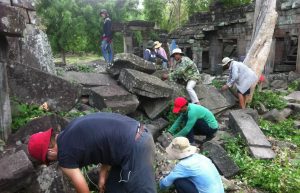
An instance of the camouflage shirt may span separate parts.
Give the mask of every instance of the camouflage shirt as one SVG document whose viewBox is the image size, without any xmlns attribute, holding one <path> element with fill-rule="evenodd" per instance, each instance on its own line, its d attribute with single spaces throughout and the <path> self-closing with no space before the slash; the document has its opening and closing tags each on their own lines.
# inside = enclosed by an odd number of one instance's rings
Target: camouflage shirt
<svg viewBox="0 0 300 193">
<path fill-rule="evenodd" d="M 174 81 L 178 79 L 182 79 L 187 82 L 187 81 L 192 80 L 198 81 L 200 77 L 200 75 L 196 65 L 192 60 L 185 56 L 182 56 L 181 61 L 176 62 L 176 67 L 174 71 L 169 74 L 169 79 L 172 81 Z"/>
</svg>

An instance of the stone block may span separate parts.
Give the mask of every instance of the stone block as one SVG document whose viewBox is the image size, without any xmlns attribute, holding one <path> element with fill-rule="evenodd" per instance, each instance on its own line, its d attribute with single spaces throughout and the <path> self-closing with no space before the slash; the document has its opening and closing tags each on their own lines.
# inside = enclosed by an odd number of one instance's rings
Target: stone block
<svg viewBox="0 0 300 193">
<path fill-rule="evenodd" d="M 294 80 L 300 79 L 300 73 L 297 73 L 293 71 L 291 71 L 290 73 L 289 71 L 288 77 L 288 81 L 291 82 L 296 81 Z"/>
<path fill-rule="evenodd" d="M 171 99 L 167 98 L 160 98 L 158 99 L 149 99 L 145 100 L 142 102 L 142 106 L 147 115 L 150 119 L 153 119 L 157 117 L 168 108 L 171 101 Z"/>
<path fill-rule="evenodd" d="M 89 73 L 80 72 L 68 71 L 70 72 L 66 72 L 63 74 L 63 78 L 71 82 L 75 82 L 84 86 L 85 87 L 92 87 L 103 86 L 116 85 L 117 83 L 116 81 L 107 74 Z"/>
<path fill-rule="evenodd" d="M 168 132 L 164 132 L 157 138 L 157 142 L 164 148 L 168 147 L 168 145 L 172 142 L 173 138 L 173 136 Z"/>
<path fill-rule="evenodd" d="M 234 96 L 230 93 L 223 94 L 214 87 L 209 85 L 205 85 L 200 84 L 196 85 L 195 90 L 200 100 L 200 104 L 204 106 L 209 109 L 215 114 L 220 112 L 231 107 L 235 105 L 235 101 Z"/>
<path fill-rule="evenodd" d="M 239 172 L 239 168 L 234 162 L 228 155 L 227 153 L 220 145 L 213 142 L 205 142 L 203 145 L 203 151 L 208 152 L 208 156 L 216 166 L 220 173 L 226 178 L 231 177 L 235 175 Z"/>
<path fill-rule="evenodd" d="M 28 186 L 31 183 L 32 179 L 31 175 L 33 174 L 33 166 L 31 162 L 24 151 L 19 151 L 15 153 L 1 159 L 0 162 L 0 188 L 1 192 L 16 192 L 21 189 Z"/>
<path fill-rule="evenodd" d="M 18 98 L 22 102 L 40 105 L 47 102 L 51 110 L 56 111 L 67 111 L 71 109 L 77 102 L 80 95 L 80 86 L 69 82 L 61 78 L 54 75 L 49 74 L 34 68 L 20 64 L 9 66 L 7 70 L 8 78 L 8 82 L 10 90 L 10 94 Z"/>
<path fill-rule="evenodd" d="M 0 4 L 2 4 L 11 5 L 11 1 L 9 0 L 0 0 Z"/>
<path fill-rule="evenodd" d="M 11 0 L 13 6 L 15 6 L 23 8 L 30 10 L 35 10 L 35 1 L 31 0 Z"/>
<path fill-rule="evenodd" d="M 127 53 L 119 53 L 121 54 L 116 54 L 114 58 L 114 63 L 113 67 L 110 68 L 108 72 L 114 76 L 118 76 L 123 68 L 132 69 L 150 74 L 154 73 L 156 69 L 154 65 L 151 62 L 147 61 L 140 57 L 133 54 Z"/>
<path fill-rule="evenodd" d="M 145 73 L 130 69 L 123 69 L 120 74 L 119 79 L 119 80 L 123 86 L 124 85 L 129 91 L 138 95 L 144 96 L 150 98 L 158 98 L 169 97 L 172 95 L 173 91 L 170 87 L 169 85 L 168 85 L 160 79 L 154 76 Z"/>
<path fill-rule="evenodd" d="M 259 123 L 259 116 L 257 110 L 251 108 L 248 108 L 244 109 L 240 109 L 236 111 L 243 113 L 250 115 L 253 119 L 254 119 L 257 124 Z"/>
<path fill-rule="evenodd" d="M 76 191 L 71 183 L 67 177 L 67 176 L 63 175 L 62 171 L 58 168 L 58 164 L 56 163 L 51 165 L 47 167 L 39 167 L 36 171 L 36 177 L 30 185 L 26 188 L 26 192 L 35 193 L 47 193 L 45 192 L 54 193 L 76 193 Z"/>
<path fill-rule="evenodd" d="M 14 145 L 17 143 L 16 142 L 25 144 L 26 143 L 29 136 L 35 133 L 48 130 L 49 128 L 53 128 L 56 131 L 60 131 L 66 127 L 69 122 L 69 121 L 57 115 L 53 114 L 51 115 L 44 116 L 37 118 L 33 119 L 24 126 L 18 129 L 18 131 L 10 136 L 8 140 L 8 144 L 10 145 Z"/>
<path fill-rule="evenodd" d="M 56 71 L 52 53 L 51 47 L 46 34 L 35 26 L 30 24 L 26 24 L 26 28 L 24 31 L 24 38 L 22 38 L 22 52 L 21 50 L 22 56 L 22 64 L 30 66 L 52 74 L 56 74 Z"/>
<path fill-rule="evenodd" d="M 112 110 L 113 112 L 117 112 L 125 114 L 133 113 L 137 108 L 139 104 L 139 102 L 136 96 L 130 93 L 122 87 L 116 84 L 111 84 L 113 85 L 106 86 L 102 86 L 91 88 L 91 94 L 89 97 L 90 104 L 95 107 L 99 109 L 108 108 Z"/>
<path fill-rule="evenodd" d="M 287 81 L 281 80 L 275 80 L 273 81 L 272 81 L 270 85 L 271 85 L 272 88 L 279 89 L 287 89 L 288 85 L 287 86 Z"/>
<path fill-rule="evenodd" d="M 148 130 L 149 131 L 150 131 L 154 139 L 156 139 L 160 134 L 163 128 L 164 128 L 168 125 L 168 121 L 164 120 L 166 119 L 160 118 L 155 120 L 150 122 L 150 123 L 145 125 L 145 126 Z"/>
<path fill-rule="evenodd" d="M 266 113 L 262 116 L 265 120 L 268 120 L 273 122 L 277 122 L 284 121 L 285 119 L 285 117 L 281 114 L 279 110 L 275 109 L 272 109 L 272 110 Z"/>
<path fill-rule="evenodd" d="M 3 35 L 14 36 L 21 36 L 25 27 L 26 22 L 25 19 L 21 13 L 23 10 L 10 6 L 4 4 L 0 4 L 0 32 L 3 33 L 5 34 Z"/>
<path fill-rule="evenodd" d="M 9 59 L 10 63 L 21 63 L 21 58 L 22 54 L 21 49 L 21 43 L 22 41 L 20 37 L 6 37 L 8 44 L 8 52 L 7 57 L 8 55 L 8 61 Z"/>
<path fill-rule="evenodd" d="M 288 103 L 288 107 L 292 109 L 294 114 L 298 113 L 299 111 L 300 113 L 300 104 L 296 103 Z"/>
<path fill-rule="evenodd" d="M 31 24 L 38 25 L 39 24 L 39 20 L 35 11 L 33 11 L 27 10 L 28 15 L 29 19 L 29 23 Z"/>
<path fill-rule="evenodd" d="M 259 127 L 251 116 L 245 113 L 243 113 L 239 111 L 231 111 L 229 115 L 229 126 L 230 128 L 235 130 L 241 132 L 242 136 L 246 139 L 246 143 L 250 146 L 263 147 L 271 148 L 271 145 Z"/>
<path fill-rule="evenodd" d="M 295 91 L 290 94 L 284 97 L 285 99 L 292 103 L 300 103 L 300 91 Z"/>
<path fill-rule="evenodd" d="M 249 149 L 250 149 L 250 153 L 256 158 L 263 159 L 273 159 L 276 155 L 272 149 L 270 148 L 260 147 L 250 146 Z"/>
</svg>

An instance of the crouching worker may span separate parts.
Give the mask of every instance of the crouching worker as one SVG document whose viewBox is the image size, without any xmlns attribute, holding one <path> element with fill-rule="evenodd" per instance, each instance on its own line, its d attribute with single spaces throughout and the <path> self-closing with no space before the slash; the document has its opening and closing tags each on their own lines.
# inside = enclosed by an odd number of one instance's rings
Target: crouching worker
<svg viewBox="0 0 300 193">
<path fill-rule="evenodd" d="M 98 184 L 100 193 L 156 193 L 156 187 L 153 168 L 154 142 L 150 133 L 140 123 L 135 120 L 125 116 L 113 113 L 95 113 L 78 118 L 74 120 L 59 134 L 55 134 L 52 129 L 34 134 L 30 137 L 28 145 L 28 152 L 32 157 L 45 164 L 58 160 L 58 163 L 64 174 L 70 178 L 78 193 L 90 193 L 88 185 L 79 168 L 92 164 L 102 164 L 99 171 L 99 180 Z"/>
<path fill-rule="evenodd" d="M 213 138 L 218 129 L 218 123 L 212 112 L 206 108 L 200 105 L 190 103 L 183 97 L 179 97 L 175 99 L 174 104 L 173 113 L 177 114 L 180 113 L 179 117 L 176 120 L 168 131 L 175 137 L 183 136 L 189 139 L 190 143 L 194 143 L 194 135 L 205 135 L 207 141 Z M 184 127 L 180 128 L 183 123 Z"/>
<path fill-rule="evenodd" d="M 184 137 L 177 137 L 172 140 L 172 142 L 166 149 L 169 159 L 178 160 L 179 161 L 172 171 L 164 178 L 160 180 L 160 188 L 165 188 L 171 186 L 173 183 L 177 192 L 178 193 L 224 193 L 224 190 L 220 175 L 211 160 L 206 157 L 202 155 L 197 153 L 197 148 L 189 143 L 188 139 Z"/>
</svg>

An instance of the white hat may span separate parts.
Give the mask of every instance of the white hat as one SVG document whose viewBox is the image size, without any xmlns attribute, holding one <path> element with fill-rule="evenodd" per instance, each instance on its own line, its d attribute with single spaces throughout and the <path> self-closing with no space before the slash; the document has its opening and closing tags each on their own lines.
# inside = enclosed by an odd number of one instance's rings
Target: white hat
<svg viewBox="0 0 300 193">
<path fill-rule="evenodd" d="M 180 48 L 175 48 L 172 52 L 171 57 L 175 56 L 173 55 L 177 53 L 183 55 L 184 55 L 184 54 Z"/>
<path fill-rule="evenodd" d="M 174 159 L 172 160 L 178 159 L 182 159 L 187 157 L 197 152 L 197 147 L 190 145 L 189 141 L 187 138 L 183 137 L 175 137 L 170 144 L 166 149 L 166 151 L 168 154 L 169 159 Z"/>
<path fill-rule="evenodd" d="M 158 42 L 160 41 L 155 41 L 153 44 L 154 48 L 157 49 L 160 47 L 161 47 L 162 43 Z"/>
<path fill-rule="evenodd" d="M 226 57 L 222 59 L 222 66 L 224 66 L 228 64 L 230 62 L 234 60 L 229 58 L 230 57 Z"/>
</svg>

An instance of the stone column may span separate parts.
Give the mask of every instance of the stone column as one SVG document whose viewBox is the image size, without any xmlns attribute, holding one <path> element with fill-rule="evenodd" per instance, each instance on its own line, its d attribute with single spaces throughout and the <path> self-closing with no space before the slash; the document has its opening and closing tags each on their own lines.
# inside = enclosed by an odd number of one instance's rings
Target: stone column
<svg viewBox="0 0 300 193">
<path fill-rule="evenodd" d="M 8 136 L 11 132 L 11 127 L 10 129 L 11 121 L 11 113 L 9 96 L 9 92 L 7 80 L 6 64 L 7 58 L 6 54 L 7 44 L 5 37 L 1 36 L 0 37 L 0 139 L 3 140 L 7 140 Z"/>
<path fill-rule="evenodd" d="M 219 63 L 220 65 L 222 60 L 223 54 L 223 44 L 222 40 L 219 40 L 217 35 L 213 33 L 210 39 L 209 52 L 209 57 L 210 71 L 213 73 L 215 73 L 218 67 L 217 66 Z"/>
<path fill-rule="evenodd" d="M 192 48 L 193 52 L 193 60 L 197 66 L 200 73 L 202 70 L 202 49 L 200 43 L 194 43 Z"/>
<path fill-rule="evenodd" d="M 124 53 L 133 53 L 133 40 L 132 33 L 128 32 L 125 32 L 123 37 L 124 43 Z"/>
<path fill-rule="evenodd" d="M 299 33 L 298 38 L 298 44 L 297 55 L 296 68 L 296 72 L 299 73 L 300 73 L 300 32 Z M 300 30 L 297 30 L 299 31 Z"/>
</svg>

